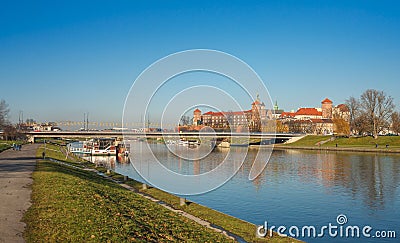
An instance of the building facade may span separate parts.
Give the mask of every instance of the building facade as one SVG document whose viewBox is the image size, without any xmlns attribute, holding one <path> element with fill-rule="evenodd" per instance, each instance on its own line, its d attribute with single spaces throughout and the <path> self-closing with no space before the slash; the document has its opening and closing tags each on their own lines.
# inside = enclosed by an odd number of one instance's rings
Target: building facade
<svg viewBox="0 0 400 243">
<path fill-rule="evenodd" d="M 235 111 L 217 112 L 209 111 L 205 113 L 201 114 L 201 111 L 198 109 L 194 110 L 193 115 L 193 125 L 198 126 L 207 126 L 211 127 L 215 129 L 230 129 L 237 132 L 249 131 L 252 132 L 260 132 L 267 123 L 268 118 L 267 115 L 267 111 L 264 103 L 260 101 L 258 95 L 257 98 L 251 105 L 251 109 L 243 111 Z"/>
<path fill-rule="evenodd" d="M 344 120 L 339 124 L 348 124 L 349 120 L 349 110 L 345 104 L 341 104 L 333 108 L 333 103 L 330 99 L 326 98 L 321 102 L 321 108 L 300 108 L 295 112 L 282 112 L 278 119 L 286 126 L 288 131 L 293 132 L 305 133 L 310 134 L 325 134 L 323 135 L 339 133 L 337 131 L 343 131 L 342 127 L 338 127 L 339 122 L 334 122 L 338 120 Z"/>
</svg>

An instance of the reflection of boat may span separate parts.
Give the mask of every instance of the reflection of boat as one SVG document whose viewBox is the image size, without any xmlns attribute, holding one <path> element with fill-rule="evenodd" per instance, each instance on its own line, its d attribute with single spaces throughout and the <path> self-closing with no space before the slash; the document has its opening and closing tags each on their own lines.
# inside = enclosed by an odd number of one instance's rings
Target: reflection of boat
<svg viewBox="0 0 400 243">
<path fill-rule="evenodd" d="M 196 140 L 185 140 L 181 139 L 181 141 L 180 139 L 178 145 L 188 147 L 195 148 L 201 144 Z M 166 143 L 168 144 L 172 144 L 174 143 L 168 142 Z"/>
<path fill-rule="evenodd" d="M 117 157 L 111 156 L 83 156 L 83 158 L 87 160 L 92 162 L 93 163 L 97 166 L 102 166 L 108 168 L 115 168 L 116 158 Z"/>
</svg>

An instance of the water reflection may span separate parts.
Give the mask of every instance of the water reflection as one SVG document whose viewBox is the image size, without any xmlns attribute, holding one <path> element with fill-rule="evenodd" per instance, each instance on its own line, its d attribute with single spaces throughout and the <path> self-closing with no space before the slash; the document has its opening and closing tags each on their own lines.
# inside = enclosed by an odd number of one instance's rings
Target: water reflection
<svg viewBox="0 0 400 243">
<path fill-rule="evenodd" d="M 243 164 L 236 175 L 227 183 L 214 191 L 201 195 L 188 197 L 192 200 L 205 205 L 256 224 L 261 224 L 266 220 L 277 225 L 322 225 L 333 221 L 338 214 L 343 213 L 349 217 L 351 223 L 363 225 L 368 224 L 380 229 L 399 229 L 400 207 L 400 155 L 389 154 L 287 150 L 275 150 L 265 170 L 253 181 L 247 180 L 256 155 L 257 149 L 250 149 Z M 189 162 L 166 154 L 163 163 L 170 168 L 178 172 L 197 175 L 208 171 L 218 165 L 220 159 L 226 156 L 227 151 L 220 150 L 212 152 L 212 156 L 206 160 L 196 160 Z M 118 172 L 139 180 L 142 180 L 128 161 L 120 160 L 113 157 L 93 157 L 95 163 L 102 163 Z M 141 153 L 139 143 L 131 149 L 137 158 L 148 162 L 150 167 L 153 162 L 148 155 Z M 235 160 L 234 153 L 242 153 L 244 148 L 230 148 L 232 155 L 231 160 L 232 168 L 242 161 Z M 344 239 L 302 239 L 308 241 L 320 242 L 325 241 L 338 242 Z M 160 145 L 155 145 L 162 155 L 164 148 Z"/>
<path fill-rule="evenodd" d="M 276 178 L 274 175 L 278 175 L 286 177 L 298 177 L 302 183 L 318 183 L 324 187 L 327 193 L 333 193 L 336 187 L 341 187 L 356 200 L 361 196 L 363 202 L 372 209 L 383 207 L 385 202 L 399 200 L 398 195 L 399 181 L 400 159 L 400 155 L 374 154 L 363 154 L 340 152 L 317 152 L 294 150 L 279 150 L 274 152 L 264 175 L 271 175 L 271 179 Z"/>
</svg>

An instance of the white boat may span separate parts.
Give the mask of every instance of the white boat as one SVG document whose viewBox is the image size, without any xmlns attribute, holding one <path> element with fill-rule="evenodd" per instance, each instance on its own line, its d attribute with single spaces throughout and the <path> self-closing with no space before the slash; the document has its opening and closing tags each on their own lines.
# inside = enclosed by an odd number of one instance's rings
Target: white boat
<svg viewBox="0 0 400 243">
<path fill-rule="evenodd" d="M 116 149 L 114 145 L 110 145 L 112 146 L 109 146 L 103 149 L 101 149 L 98 147 L 94 147 L 91 151 L 91 155 L 95 155 L 93 156 L 100 155 L 116 155 Z"/>
<path fill-rule="evenodd" d="M 189 141 L 184 140 L 180 140 L 179 143 L 179 145 L 184 146 L 188 146 L 189 145 Z"/>
<path fill-rule="evenodd" d="M 69 152 L 76 153 L 94 155 L 92 156 L 102 155 L 100 156 L 109 155 L 115 155 L 117 154 L 117 150 L 115 144 L 115 139 L 104 138 L 101 138 L 97 139 L 92 139 L 87 141 L 83 141 L 81 147 L 79 147 L 69 146 Z"/>
</svg>

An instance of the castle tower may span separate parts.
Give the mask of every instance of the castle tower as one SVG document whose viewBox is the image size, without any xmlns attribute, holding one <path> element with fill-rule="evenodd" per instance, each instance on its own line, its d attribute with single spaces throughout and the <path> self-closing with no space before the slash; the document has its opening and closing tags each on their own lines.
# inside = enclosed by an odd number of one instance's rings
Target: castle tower
<svg viewBox="0 0 400 243">
<path fill-rule="evenodd" d="M 332 117 L 332 104 L 333 102 L 327 98 L 326 98 L 321 102 L 322 106 L 322 118 L 327 119 L 333 118 Z"/>
<path fill-rule="evenodd" d="M 278 104 L 276 99 L 276 101 L 274 107 L 275 112 L 276 111 L 279 110 Z"/>
<path fill-rule="evenodd" d="M 201 123 L 201 110 L 197 109 L 195 109 L 193 113 L 193 125 L 200 125 Z"/>
</svg>

